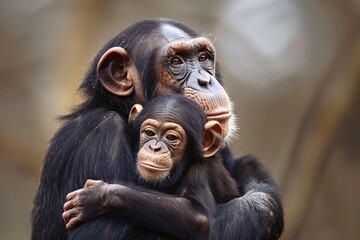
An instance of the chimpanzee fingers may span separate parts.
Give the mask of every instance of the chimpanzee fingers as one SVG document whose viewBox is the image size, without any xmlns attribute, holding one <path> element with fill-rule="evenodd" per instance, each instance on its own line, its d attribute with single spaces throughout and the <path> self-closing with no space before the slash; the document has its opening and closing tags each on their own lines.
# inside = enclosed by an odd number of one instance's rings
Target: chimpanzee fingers
<svg viewBox="0 0 360 240">
<path fill-rule="evenodd" d="M 84 189 L 78 189 L 78 190 L 71 192 L 67 194 L 66 199 L 68 201 L 75 198 L 78 194 L 79 196 L 79 193 Z"/>
<path fill-rule="evenodd" d="M 87 179 L 89 180 L 86 180 L 84 187 L 84 188 L 92 186 L 96 180 L 91 179 Z"/>
<path fill-rule="evenodd" d="M 65 203 L 63 206 L 64 211 L 66 211 L 70 209 L 74 208 L 74 204 L 72 200 L 70 200 L 66 202 Z"/>
<path fill-rule="evenodd" d="M 70 221 L 67 222 L 66 227 L 69 230 L 73 229 L 76 226 L 82 222 L 82 218 L 79 216 L 76 217 L 72 218 L 71 217 Z"/>
<path fill-rule="evenodd" d="M 73 208 L 69 210 L 63 212 L 62 217 L 65 223 L 67 223 L 73 218 L 77 217 L 79 215 L 79 211 L 77 209 Z"/>
<path fill-rule="evenodd" d="M 102 180 L 98 180 L 88 179 L 85 184 L 84 187 L 84 188 L 92 186 L 96 184 L 99 184 L 103 182 Z"/>
</svg>

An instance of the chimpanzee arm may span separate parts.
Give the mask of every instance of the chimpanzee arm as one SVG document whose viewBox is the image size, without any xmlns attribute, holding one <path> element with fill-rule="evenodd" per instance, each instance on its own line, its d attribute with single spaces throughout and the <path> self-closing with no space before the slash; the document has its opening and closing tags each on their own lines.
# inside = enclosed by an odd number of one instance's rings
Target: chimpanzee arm
<svg viewBox="0 0 360 240">
<path fill-rule="evenodd" d="M 39 187 L 34 201 L 34 205 L 32 213 L 32 239 L 40 240 L 43 239 L 66 239 L 68 232 L 61 216 L 63 211 L 63 205 L 66 200 L 66 196 L 69 192 L 82 187 L 88 178 L 95 178 L 110 181 L 120 180 L 127 181 L 131 177 L 133 160 L 130 141 L 126 136 L 130 135 L 126 132 L 127 123 L 116 113 L 103 109 L 99 108 L 92 110 L 88 110 L 84 113 L 77 116 L 71 116 L 64 120 L 64 124 L 55 135 L 51 141 L 44 165 Z M 93 225 L 91 229 L 86 229 L 87 233 L 92 231 L 97 227 Z"/>
<path fill-rule="evenodd" d="M 182 196 L 170 195 L 137 186 L 129 186 L 117 184 L 108 184 L 102 181 L 88 180 L 84 188 L 80 189 L 68 194 L 67 201 L 64 206 L 65 211 L 63 217 L 67 224 L 66 226 L 71 229 L 80 223 L 87 221 L 101 215 L 111 213 L 122 217 L 134 224 L 137 224 L 149 229 L 170 235 L 177 238 L 184 239 L 208 239 L 211 231 L 211 220 L 213 215 L 214 205 L 209 187 L 206 179 L 198 180 L 199 173 L 189 179 L 185 177 L 185 184 L 178 190 Z M 196 188 L 192 181 L 196 179 Z"/>
<path fill-rule="evenodd" d="M 214 227 L 215 236 L 221 236 L 225 239 L 278 239 L 282 232 L 283 228 L 283 211 L 278 189 L 270 175 L 261 162 L 253 156 L 247 156 L 237 159 L 233 159 L 229 149 L 224 149 L 222 153 L 226 167 L 228 168 L 236 181 L 240 192 L 242 196 L 234 199 L 226 203 L 217 206 Z"/>
</svg>

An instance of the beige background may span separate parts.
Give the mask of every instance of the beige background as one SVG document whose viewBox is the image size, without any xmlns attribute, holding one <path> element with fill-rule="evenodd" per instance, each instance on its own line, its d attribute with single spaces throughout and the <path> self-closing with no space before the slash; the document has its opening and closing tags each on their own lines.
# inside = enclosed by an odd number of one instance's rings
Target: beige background
<svg viewBox="0 0 360 240">
<path fill-rule="evenodd" d="M 159 1 L 103 1 L 3 0 L 0 4 L 0 170 L 0 239 L 30 239 L 30 215 L 31 205 L 37 188 L 40 172 L 48 141 L 57 129 L 56 117 L 69 112 L 81 99 L 76 90 L 91 58 L 105 42 L 129 25 L 141 19 L 156 17 L 167 17 L 176 19 L 211 37 L 215 42 L 218 58 L 222 65 L 227 90 L 234 101 L 239 126 L 238 137 L 231 145 L 234 153 L 238 156 L 249 153 L 255 154 L 265 161 L 281 189 L 285 208 L 286 231 L 281 239 L 354 239 L 358 236 L 360 208 L 360 136 L 360 32 L 360 4 L 355 0 L 291 0 Z"/>
</svg>

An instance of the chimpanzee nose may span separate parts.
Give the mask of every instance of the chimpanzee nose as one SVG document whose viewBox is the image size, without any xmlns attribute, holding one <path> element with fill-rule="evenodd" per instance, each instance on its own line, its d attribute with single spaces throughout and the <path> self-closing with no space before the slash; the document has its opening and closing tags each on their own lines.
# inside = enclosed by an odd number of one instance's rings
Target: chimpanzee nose
<svg viewBox="0 0 360 240">
<path fill-rule="evenodd" d="M 161 148 L 160 144 L 156 141 L 156 142 L 151 143 L 150 148 L 152 151 L 157 152 L 161 150 Z"/>
<path fill-rule="evenodd" d="M 210 76 L 206 71 L 200 70 L 198 73 L 198 82 L 201 87 L 208 87 L 209 84 L 211 84 L 211 80 Z"/>
</svg>

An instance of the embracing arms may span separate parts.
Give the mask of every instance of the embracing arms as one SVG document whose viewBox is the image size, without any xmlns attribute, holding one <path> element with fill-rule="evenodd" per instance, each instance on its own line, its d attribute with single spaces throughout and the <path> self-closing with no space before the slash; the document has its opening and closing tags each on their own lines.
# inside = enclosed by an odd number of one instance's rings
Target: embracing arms
<svg viewBox="0 0 360 240">
<path fill-rule="evenodd" d="M 88 180 L 83 188 L 67 194 L 67 201 L 64 205 L 63 219 L 65 220 L 67 229 L 71 229 L 81 223 L 108 213 L 115 213 L 133 224 L 137 224 L 149 229 L 168 234 L 181 239 L 207 239 L 209 232 L 211 215 L 211 208 L 214 208 L 210 197 L 203 198 L 202 196 L 193 197 L 182 197 L 170 195 L 136 186 L 129 186 L 117 184 L 108 184 L 102 181 Z M 211 195 L 208 189 L 205 194 Z"/>
</svg>

